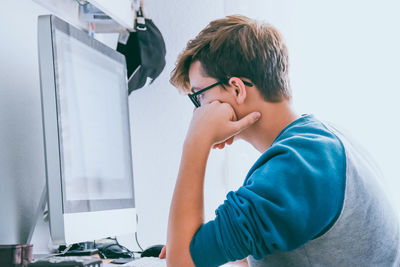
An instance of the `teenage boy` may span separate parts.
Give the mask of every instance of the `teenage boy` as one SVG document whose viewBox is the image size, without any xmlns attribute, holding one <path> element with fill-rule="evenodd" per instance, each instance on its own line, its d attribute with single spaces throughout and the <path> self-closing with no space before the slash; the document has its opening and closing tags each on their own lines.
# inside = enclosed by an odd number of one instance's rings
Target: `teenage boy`
<svg viewBox="0 0 400 267">
<path fill-rule="evenodd" d="M 185 140 L 179 173 L 171 205 L 167 237 L 166 256 L 168 266 L 217 266 L 228 262 L 247 258 L 250 266 L 400 266 L 400 247 L 399 220 L 380 187 L 378 174 L 364 152 L 336 129 L 311 115 L 298 116 L 291 108 L 291 91 L 289 86 L 287 49 L 278 31 L 270 25 L 241 16 L 230 16 L 212 22 L 193 39 L 179 57 L 171 78 L 172 84 L 188 93 L 196 108 Z M 210 149 L 231 144 L 234 138 L 240 138 L 250 143 L 262 154 L 250 170 L 241 187 L 230 193 L 216 211 L 216 218 L 208 223 L 203 220 L 203 191 L 205 170 Z"/>
</svg>

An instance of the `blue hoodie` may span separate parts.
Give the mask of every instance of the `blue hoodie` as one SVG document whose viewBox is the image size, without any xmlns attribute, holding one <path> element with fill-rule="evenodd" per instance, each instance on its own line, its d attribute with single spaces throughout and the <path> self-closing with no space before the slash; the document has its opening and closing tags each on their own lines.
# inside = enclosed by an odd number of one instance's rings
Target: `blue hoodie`
<svg viewBox="0 0 400 267">
<path fill-rule="evenodd" d="M 243 184 L 237 191 L 228 193 L 225 202 L 216 209 L 216 218 L 202 225 L 193 237 L 190 246 L 190 253 L 196 266 L 218 266 L 230 261 L 240 260 L 250 255 L 259 260 L 276 251 L 287 251 L 295 249 L 326 232 L 335 223 L 343 206 L 346 175 L 346 158 L 344 148 L 340 140 L 312 115 L 306 115 L 289 124 L 277 137 L 268 150 L 262 154 L 250 170 Z"/>
</svg>

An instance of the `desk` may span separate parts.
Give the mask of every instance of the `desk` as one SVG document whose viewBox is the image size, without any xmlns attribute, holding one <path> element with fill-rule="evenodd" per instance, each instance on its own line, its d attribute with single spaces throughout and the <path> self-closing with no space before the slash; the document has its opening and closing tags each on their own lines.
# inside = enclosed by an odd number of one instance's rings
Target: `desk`
<svg viewBox="0 0 400 267">
<path fill-rule="evenodd" d="M 247 263 L 239 262 L 237 263 L 228 263 L 221 266 L 219 267 L 248 267 Z M 123 267 L 123 265 L 116 264 L 104 263 L 103 263 L 102 267 L 114 267 L 118 266 Z"/>
<path fill-rule="evenodd" d="M 219 267 L 248 267 L 247 262 L 239 261 L 232 263 L 228 263 L 221 266 Z M 125 265 L 121 264 L 115 264 L 109 263 L 114 259 L 103 259 L 102 262 L 102 266 L 107 267 L 114 267 L 119 266 L 121 267 Z M 38 255 L 35 255 L 34 258 L 35 259 L 45 258 L 45 255 L 40 255 L 38 258 Z M 137 256 L 137 259 L 141 259 L 140 258 L 138 255 L 134 255 Z M 166 266 L 166 261 L 164 261 L 165 265 L 162 266 Z"/>
</svg>

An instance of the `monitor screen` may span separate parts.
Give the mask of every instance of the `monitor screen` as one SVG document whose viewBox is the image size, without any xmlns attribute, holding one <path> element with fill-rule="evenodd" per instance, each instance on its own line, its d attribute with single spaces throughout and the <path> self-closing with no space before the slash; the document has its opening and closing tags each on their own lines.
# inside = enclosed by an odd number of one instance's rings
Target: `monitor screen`
<svg viewBox="0 0 400 267">
<path fill-rule="evenodd" d="M 133 189 L 131 175 L 131 161 L 129 145 L 129 125 L 126 120 L 126 80 L 122 78 L 125 72 L 125 66 L 96 50 L 59 30 L 55 30 L 56 44 L 56 64 L 58 76 L 58 83 L 59 103 L 58 110 L 62 155 L 62 164 L 64 188 L 64 198 L 66 212 L 73 212 L 108 209 L 113 208 L 128 207 L 132 205 L 131 201 L 123 201 L 133 199 Z"/>
<path fill-rule="evenodd" d="M 135 210 L 128 103 L 128 92 L 125 61 L 122 55 L 54 16 L 40 16 L 39 21 L 39 53 L 44 133 L 47 185 L 51 232 L 54 243 L 66 243 L 86 241 L 124 233 L 132 233 L 135 229 Z"/>
</svg>

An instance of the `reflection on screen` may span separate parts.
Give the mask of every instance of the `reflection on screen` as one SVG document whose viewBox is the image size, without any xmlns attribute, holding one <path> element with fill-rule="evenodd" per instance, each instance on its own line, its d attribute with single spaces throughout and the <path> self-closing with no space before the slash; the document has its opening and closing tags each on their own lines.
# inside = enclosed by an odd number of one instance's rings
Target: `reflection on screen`
<svg viewBox="0 0 400 267">
<path fill-rule="evenodd" d="M 130 165 L 130 158 L 129 135 L 125 88 L 126 78 L 124 71 L 124 65 L 91 48 L 60 31 L 56 31 L 57 51 L 58 96 L 60 100 L 58 109 L 61 140 L 63 153 L 62 172 L 67 200 L 127 199 L 133 197 L 133 189 Z"/>
</svg>

